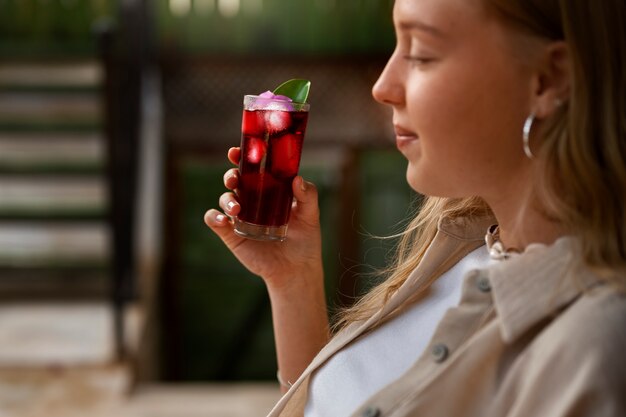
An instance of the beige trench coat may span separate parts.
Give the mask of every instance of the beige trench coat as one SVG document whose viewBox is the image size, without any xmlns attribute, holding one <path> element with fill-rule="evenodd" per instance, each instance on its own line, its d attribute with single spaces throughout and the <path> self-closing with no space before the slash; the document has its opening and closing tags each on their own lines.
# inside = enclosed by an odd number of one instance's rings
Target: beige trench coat
<svg viewBox="0 0 626 417">
<path fill-rule="evenodd" d="M 574 416 L 626 416 L 626 297 L 610 286 L 603 284 L 577 260 L 575 239 L 565 237 L 548 246 L 531 245 L 523 254 L 480 270 L 473 271 L 465 275 L 460 305 L 449 310 L 438 325 L 427 349 L 404 375 L 367 400 L 353 415 L 361 417 L 406 416 L 462 417 L 467 416 L 547 417 Z M 491 220 L 444 219 L 422 262 L 384 308 L 365 322 L 354 323 L 335 336 L 320 352 L 270 413 L 270 417 L 303 416 L 310 376 L 339 350 L 361 336 L 365 337 L 368 330 L 435 277 L 439 276 L 466 254 L 483 244 L 485 232 Z"/>
</svg>

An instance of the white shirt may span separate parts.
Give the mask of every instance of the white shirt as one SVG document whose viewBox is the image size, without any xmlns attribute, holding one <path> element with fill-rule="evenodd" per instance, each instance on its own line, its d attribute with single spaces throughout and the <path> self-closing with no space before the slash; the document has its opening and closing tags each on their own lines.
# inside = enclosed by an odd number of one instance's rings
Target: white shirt
<svg viewBox="0 0 626 417">
<path fill-rule="evenodd" d="M 305 410 L 305 417 L 338 417 L 350 415 L 371 396 L 402 375 L 416 361 L 428 344 L 437 325 L 447 310 L 459 303 L 463 278 L 469 271 L 484 267 L 492 262 L 486 247 L 482 246 L 467 255 L 431 285 L 429 296 L 413 306 L 405 312 L 340 351 L 311 377 L 308 400 Z"/>
</svg>

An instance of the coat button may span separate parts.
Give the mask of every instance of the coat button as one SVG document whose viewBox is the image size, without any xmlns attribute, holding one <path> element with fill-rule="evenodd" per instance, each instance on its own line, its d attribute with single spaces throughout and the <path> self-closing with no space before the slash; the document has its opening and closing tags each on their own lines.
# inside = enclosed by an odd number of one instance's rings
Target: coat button
<svg viewBox="0 0 626 417">
<path fill-rule="evenodd" d="M 477 284 L 478 289 L 482 292 L 486 293 L 491 291 L 491 285 L 487 277 L 482 277 L 478 279 Z"/>
<path fill-rule="evenodd" d="M 446 360 L 447 356 L 448 358 L 449 351 L 448 347 L 444 344 L 437 344 L 433 346 L 431 353 L 436 363 L 440 363 Z"/>
<path fill-rule="evenodd" d="M 381 412 L 379 408 L 373 407 L 367 407 L 361 414 L 362 417 L 379 417 L 381 414 Z"/>
</svg>

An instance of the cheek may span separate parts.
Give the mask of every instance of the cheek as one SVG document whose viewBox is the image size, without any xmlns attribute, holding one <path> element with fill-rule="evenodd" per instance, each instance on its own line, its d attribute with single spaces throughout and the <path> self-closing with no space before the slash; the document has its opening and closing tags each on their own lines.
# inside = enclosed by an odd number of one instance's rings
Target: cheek
<svg viewBox="0 0 626 417">
<path fill-rule="evenodd" d="M 499 62 L 488 65 L 479 65 L 466 59 L 463 63 L 452 63 L 438 71 L 434 70 L 432 76 L 424 76 L 409 86 L 410 90 L 408 96 L 414 98 L 407 106 L 417 124 L 415 128 L 424 130 L 424 134 L 435 134 L 439 132 L 452 142 L 463 143 L 472 148 L 499 149 L 509 145 L 507 138 L 521 135 L 521 122 L 526 117 L 524 109 L 527 108 L 528 93 L 523 75 L 506 68 L 506 63 Z"/>
<path fill-rule="evenodd" d="M 472 80 L 464 80 L 464 74 L 459 74 L 451 71 L 447 74 L 443 71 L 431 77 L 425 77 L 409 86 L 408 96 L 413 98 L 406 106 L 415 129 L 422 140 L 422 147 L 425 156 L 442 155 L 449 162 L 458 158 L 466 159 L 469 150 L 478 150 L 485 146 L 480 134 L 489 126 L 491 116 L 486 108 L 485 97 L 485 92 L 481 86 Z"/>
<path fill-rule="evenodd" d="M 429 77 L 423 76 L 407 86 L 407 96 L 413 98 L 407 104 L 407 111 L 421 140 L 421 157 L 418 164 L 410 165 L 406 177 L 413 188 L 432 188 L 426 193 L 456 197 L 482 194 L 482 189 L 497 176 L 503 176 L 521 155 L 521 135 L 518 142 L 515 135 L 518 116 L 514 106 L 520 106 L 514 92 L 508 91 L 511 82 L 498 74 L 491 76 L 465 66 L 463 71 L 442 71 Z"/>
</svg>

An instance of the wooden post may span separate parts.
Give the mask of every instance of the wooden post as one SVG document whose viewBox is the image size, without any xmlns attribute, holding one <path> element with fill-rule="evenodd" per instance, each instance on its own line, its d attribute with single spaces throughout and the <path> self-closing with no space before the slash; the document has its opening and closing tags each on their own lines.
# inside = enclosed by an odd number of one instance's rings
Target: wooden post
<svg viewBox="0 0 626 417">
<path fill-rule="evenodd" d="M 360 198 L 359 187 L 359 150 L 352 146 L 347 153 L 346 160 L 342 169 L 342 181 L 340 187 L 340 197 L 341 195 L 339 222 L 339 249 L 340 263 L 337 287 L 339 305 L 343 307 L 351 306 L 355 301 L 360 263 L 359 230 L 360 224 L 358 215 Z"/>
</svg>

